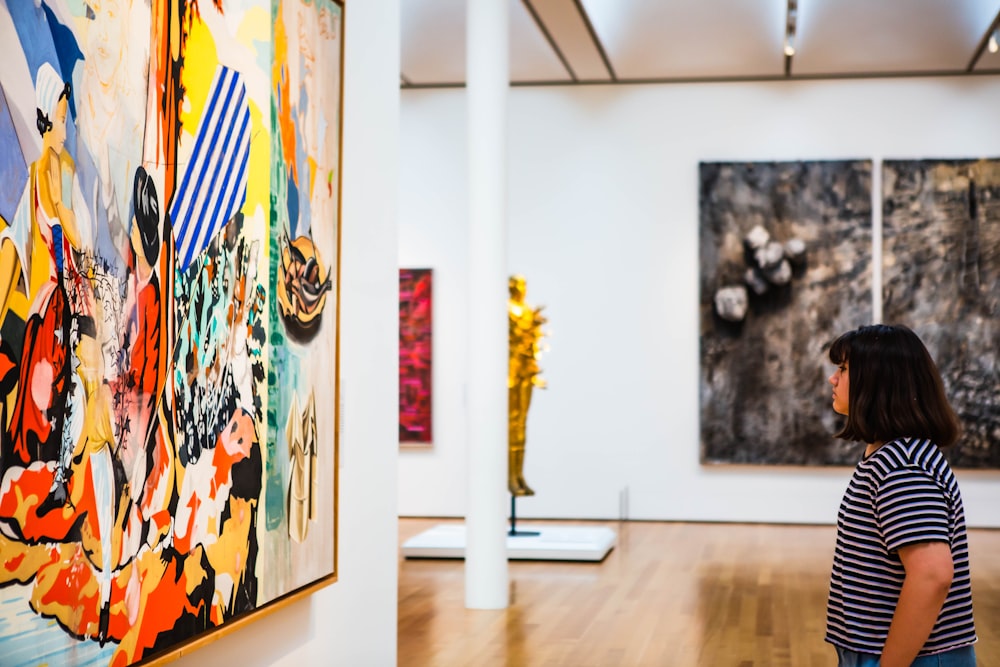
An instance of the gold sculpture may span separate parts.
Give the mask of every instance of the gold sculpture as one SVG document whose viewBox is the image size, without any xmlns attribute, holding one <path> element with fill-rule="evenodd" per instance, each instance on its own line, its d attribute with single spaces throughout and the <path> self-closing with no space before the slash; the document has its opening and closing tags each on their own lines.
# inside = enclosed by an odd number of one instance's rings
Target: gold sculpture
<svg viewBox="0 0 1000 667">
<path fill-rule="evenodd" d="M 539 377 L 540 369 L 537 362 L 541 349 L 539 343 L 544 334 L 540 327 L 548 320 L 540 314 L 543 307 L 533 308 L 525 303 L 526 283 L 524 276 L 514 275 L 509 280 L 508 318 L 509 322 L 509 364 L 508 387 L 509 426 L 508 439 L 508 488 L 513 496 L 534 496 L 534 492 L 525 482 L 523 472 L 525 449 L 527 415 L 534 387 L 544 388 L 546 383 Z"/>
</svg>

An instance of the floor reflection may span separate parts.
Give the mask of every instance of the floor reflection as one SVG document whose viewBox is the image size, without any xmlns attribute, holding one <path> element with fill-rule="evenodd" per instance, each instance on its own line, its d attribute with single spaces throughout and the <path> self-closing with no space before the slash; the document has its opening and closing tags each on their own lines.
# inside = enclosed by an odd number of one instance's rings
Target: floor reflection
<svg viewBox="0 0 1000 667">
<path fill-rule="evenodd" d="M 464 608 L 464 561 L 401 560 L 399 576 L 399 667 L 501 666 L 716 667 L 833 667 L 837 662 L 832 648 L 824 642 L 826 596 L 835 535 L 834 527 L 728 524 L 694 524 L 651 522 L 605 523 L 618 533 L 618 544 L 602 563 L 510 561 L 509 569 L 511 600 L 507 610 L 475 611 Z M 974 600 L 980 641 L 976 648 L 981 665 L 1000 664 L 1000 587 L 1000 530 L 970 532 Z M 401 520 L 400 542 L 440 521 L 407 520 Z"/>
</svg>

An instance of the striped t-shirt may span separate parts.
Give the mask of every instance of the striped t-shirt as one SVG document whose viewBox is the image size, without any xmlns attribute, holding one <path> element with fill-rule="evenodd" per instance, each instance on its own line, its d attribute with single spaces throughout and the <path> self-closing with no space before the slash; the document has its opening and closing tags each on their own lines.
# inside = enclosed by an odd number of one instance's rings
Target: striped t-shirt
<svg viewBox="0 0 1000 667">
<path fill-rule="evenodd" d="M 828 604 L 826 642 L 858 652 L 881 654 L 906 573 L 897 552 L 901 547 L 920 542 L 940 541 L 950 544 L 954 563 L 953 581 L 942 611 L 919 655 L 933 654 L 971 644 L 977 640 L 973 620 L 967 539 L 963 505 L 957 483 L 948 463 L 937 446 L 928 441 L 907 438 L 888 442 L 858 463 L 839 510 L 837 537 Z"/>
</svg>

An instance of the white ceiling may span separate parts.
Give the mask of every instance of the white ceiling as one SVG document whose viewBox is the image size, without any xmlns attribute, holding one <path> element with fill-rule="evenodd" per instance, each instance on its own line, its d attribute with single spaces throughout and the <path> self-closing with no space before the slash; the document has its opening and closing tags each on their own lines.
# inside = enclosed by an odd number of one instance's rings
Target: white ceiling
<svg viewBox="0 0 1000 667">
<path fill-rule="evenodd" d="M 793 57 L 783 55 L 788 0 L 510 0 L 510 76 L 513 85 L 697 81 L 933 75 L 1000 74 L 1000 55 L 986 49 L 988 36 L 1000 24 L 1000 0 L 798 0 Z M 465 76 L 465 40 L 466 0 L 402 0 L 401 80 L 403 87 L 462 86 Z"/>
</svg>

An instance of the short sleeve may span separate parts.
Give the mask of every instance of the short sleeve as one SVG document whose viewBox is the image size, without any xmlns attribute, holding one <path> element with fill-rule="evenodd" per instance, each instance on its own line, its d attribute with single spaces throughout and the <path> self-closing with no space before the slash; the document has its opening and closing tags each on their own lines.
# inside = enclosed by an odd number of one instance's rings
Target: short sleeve
<svg viewBox="0 0 1000 667">
<path fill-rule="evenodd" d="M 917 543 L 939 541 L 950 542 L 948 502 L 944 490 L 924 471 L 918 468 L 902 468 L 887 475 L 879 487 L 874 500 L 876 518 L 888 551 L 895 552 L 902 547 Z"/>
</svg>

